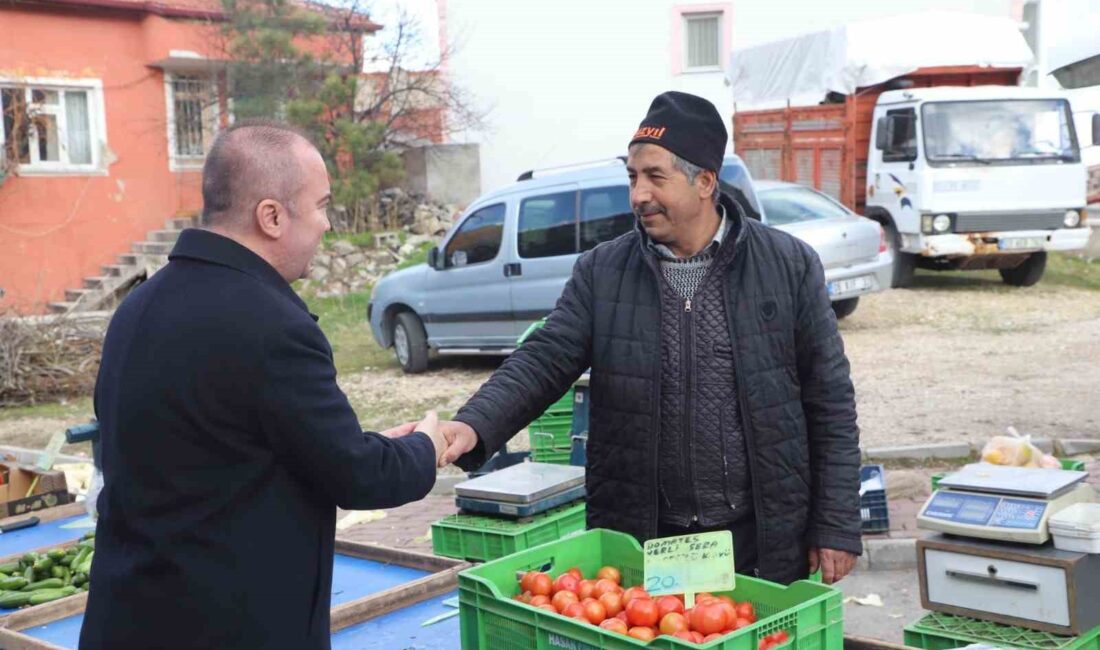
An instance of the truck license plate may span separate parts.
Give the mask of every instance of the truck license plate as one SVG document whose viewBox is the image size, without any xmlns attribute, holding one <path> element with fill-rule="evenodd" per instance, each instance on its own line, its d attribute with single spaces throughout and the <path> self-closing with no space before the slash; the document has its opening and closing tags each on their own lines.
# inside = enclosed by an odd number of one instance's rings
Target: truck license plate
<svg viewBox="0 0 1100 650">
<path fill-rule="evenodd" d="M 1007 251 L 1042 249 L 1047 238 L 1041 237 L 1016 237 L 1014 238 L 1003 238 L 998 241 L 999 249 Z"/>
<path fill-rule="evenodd" d="M 873 288 L 873 281 L 871 276 L 866 275 L 834 281 L 827 284 L 828 292 L 830 296 L 837 295 L 842 295 L 852 293 L 861 293 L 869 290 Z"/>
</svg>

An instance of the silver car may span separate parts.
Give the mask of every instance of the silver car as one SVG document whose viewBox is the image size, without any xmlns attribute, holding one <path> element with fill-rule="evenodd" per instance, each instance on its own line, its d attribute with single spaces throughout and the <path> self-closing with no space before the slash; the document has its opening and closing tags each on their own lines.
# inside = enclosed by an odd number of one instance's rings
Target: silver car
<svg viewBox="0 0 1100 650">
<path fill-rule="evenodd" d="M 526 172 L 512 185 L 483 195 L 470 205 L 438 247 L 431 250 L 428 263 L 391 273 L 377 283 L 366 313 L 374 338 L 383 347 L 392 347 L 402 368 L 410 374 L 426 370 L 430 355 L 506 355 L 514 349 L 518 337 L 534 322 L 552 311 L 579 254 L 635 228 L 629 200 L 629 182 L 621 158 L 604 164 L 545 175 Z M 887 288 L 892 259 L 885 249 L 878 224 L 848 212 L 843 206 L 812 190 L 780 183 L 754 183 L 741 159 L 734 155 L 726 156 L 719 178 L 725 190 L 739 189 L 769 224 L 774 209 L 776 225 L 806 240 L 818 250 L 826 269 L 826 277 L 838 316 L 850 314 L 862 294 Z"/>
</svg>

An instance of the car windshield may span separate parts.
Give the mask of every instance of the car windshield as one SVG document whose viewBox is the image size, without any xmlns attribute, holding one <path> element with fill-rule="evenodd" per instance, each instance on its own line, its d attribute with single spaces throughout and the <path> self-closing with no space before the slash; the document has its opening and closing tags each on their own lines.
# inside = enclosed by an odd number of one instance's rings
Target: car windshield
<svg viewBox="0 0 1100 650">
<path fill-rule="evenodd" d="M 926 156 L 931 163 L 972 163 L 985 164 L 1008 163 L 1019 164 L 1067 161 L 1075 162 L 1080 158 L 1067 101 L 1054 99 L 1037 100 L 1010 100 L 929 103 L 922 107 L 924 139 Z"/>
<path fill-rule="evenodd" d="M 760 199 L 763 204 L 770 225 L 777 226 L 847 216 L 848 212 L 841 206 L 826 196 L 811 189 L 794 186 L 785 186 L 765 189 L 760 192 Z"/>
</svg>

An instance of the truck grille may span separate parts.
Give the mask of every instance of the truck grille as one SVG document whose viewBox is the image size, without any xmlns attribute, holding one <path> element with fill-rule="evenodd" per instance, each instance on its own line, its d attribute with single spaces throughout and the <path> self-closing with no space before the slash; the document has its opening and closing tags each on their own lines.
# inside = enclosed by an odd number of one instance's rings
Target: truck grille
<svg viewBox="0 0 1100 650">
<path fill-rule="evenodd" d="M 1052 230 L 1062 228 L 1065 211 L 1020 212 L 961 213 L 957 217 L 955 225 L 955 232 L 965 233 L 970 232 L 1028 230 Z"/>
</svg>

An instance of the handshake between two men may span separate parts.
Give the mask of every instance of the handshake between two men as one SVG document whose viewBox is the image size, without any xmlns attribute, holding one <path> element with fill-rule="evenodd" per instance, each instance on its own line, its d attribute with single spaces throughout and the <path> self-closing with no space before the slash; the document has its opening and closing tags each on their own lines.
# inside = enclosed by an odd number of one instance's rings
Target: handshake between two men
<svg viewBox="0 0 1100 650">
<path fill-rule="evenodd" d="M 399 438 L 417 432 L 425 433 L 432 441 L 435 449 L 437 467 L 444 467 L 456 461 L 462 456 L 475 448 L 478 442 L 477 434 L 468 424 L 451 420 L 440 421 L 435 411 L 429 411 L 421 422 L 409 422 L 381 432 L 383 436 L 390 438 Z"/>
</svg>

